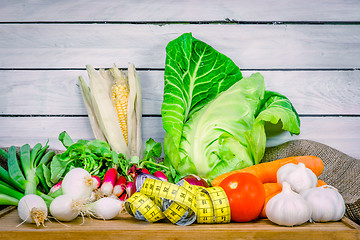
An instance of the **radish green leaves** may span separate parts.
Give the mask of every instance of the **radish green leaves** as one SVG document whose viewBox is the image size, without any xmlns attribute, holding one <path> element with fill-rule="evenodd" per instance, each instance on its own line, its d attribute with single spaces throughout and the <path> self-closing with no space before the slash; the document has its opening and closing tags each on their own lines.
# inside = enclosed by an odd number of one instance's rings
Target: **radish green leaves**
<svg viewBox="0 0 360 240">
<path fill-rule="evenodd" d="M 243 78 L 241 71 L 232 60 L 217 51 L 205 43 L 192 37 L 191 33 L 186 33 L 168 44 L 166 50 L 164 97 L 161 111 L 162 115 L 163 126 L 166 132 L 164 143 L 165 163 L 175 168 L 181 175 L 194 174 L 210 180 L 223 173 L 253 165 L 260 162 L 264 154 L 266 143 L 266 138 L 264 122 L 276 123 L 281 122 L 283 130 L 287 130 L 292 134 L 300 134 L 300 121 L 297 113 L 288 99 L 283 95 L 266 90 L 264 79 L 260 73 L 253 74 L 249 77 Z"/>
</svg>

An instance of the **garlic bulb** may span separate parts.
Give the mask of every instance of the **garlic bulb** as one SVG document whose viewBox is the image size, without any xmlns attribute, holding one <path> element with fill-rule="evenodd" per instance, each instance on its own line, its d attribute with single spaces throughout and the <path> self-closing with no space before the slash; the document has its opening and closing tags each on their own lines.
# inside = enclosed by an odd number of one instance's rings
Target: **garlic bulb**
<svg viewBox="0 0 360 240">
<path fill-rule="evenodd" d="M 292 190 L 298 193 L 306 189 L 312 188 L 316 186 L 317 184 L 317 176 L 308 168 L 302 163 L 297 164 L 289 163 L 279 168 L 277 172 L 277 179 L 278 183 L 282 184 L 283 182 L 287 182 L 291 185 Z"/>
<path fill-rule="evenodd" d="M 344 216 L 346 207 L 343 198 L 336 188 L 328 185 L 323 186 L 304 190 L 299 194 L 307 201 L 310 206 L 312 210 L 312 217 L 311 215 L 312 220 L 317 222 L 338 221 Z"/>
<path fill-rule="evenodd" d="M 289 226 L 300 225 L 310 220 L 311 214 L 311 210 L 309 206 L 305 200 L 298 194 L 291 190 L 290 186 L 287 182 L 283 182 L 283 188 L 281 192 L 269 200 L 265 208 L 266 214 L 269 220 L 279 225 Z"/>
</svg>

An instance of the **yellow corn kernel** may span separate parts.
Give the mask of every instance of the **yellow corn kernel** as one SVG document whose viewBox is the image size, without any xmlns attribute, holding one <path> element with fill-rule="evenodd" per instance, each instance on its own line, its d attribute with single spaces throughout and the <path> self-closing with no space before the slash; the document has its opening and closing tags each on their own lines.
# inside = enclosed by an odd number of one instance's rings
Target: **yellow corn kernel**
<svg viewBox="0 0 360 240">
<path fill-rule="evenodd" d="M 119 122 L 126 144 L 128 144 L 128 136 L 127 115 L 128 99 L 129 93 L 129 86 L 128 81 L 124 78 L 119 78 L 117 79 L 116 79 L 114 84 L 112 87 L 112 100 L 114 105 L 116 109 Z"/>
</svg>

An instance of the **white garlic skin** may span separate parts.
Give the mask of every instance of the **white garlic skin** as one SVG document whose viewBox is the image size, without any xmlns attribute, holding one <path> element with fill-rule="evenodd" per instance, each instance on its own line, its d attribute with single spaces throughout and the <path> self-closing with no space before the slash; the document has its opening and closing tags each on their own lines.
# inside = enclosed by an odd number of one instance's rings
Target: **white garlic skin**
<svg viewBox="0 0 360 240">
<path fill-rule="evenodd" d="M 307 201 L 310 206 L 312 210 L 312 215 L 311 217 L 313 221 L 318 222 L 338 221 L 344 216 L 346 208 L 344 200 L 340 193 L 337 190 L 337 189 L 331 186 L 327 185 L 323 186 L 305 190 L 299 194 Z"/>
<path fill-rule="evenodd" d="M 286 182 L 283 183 L 283 188 L 282 192 L 281 192 L 270 199 L 266 206 L 266 214 L 269 220 L 279 225 L 287 226 L 291 226 L 300 225 L 310 220 L 311 216 L 311 209 L 307 202 L 300 195 L 293 191 L 291 189 L 290 185 Z"/>
<path fill-rule="evenodd" d="M 297 164 L 289 163 L 285 165 L 279 168 L 277 172 L 277 179 L 278 183 L 282 184 L 284 182 L 288 182 L 290 185 L 293 191 L 300 193 L 300 192 L 317 186 L 317 176 L 308 168 L 302 163 Z"/>
</svg>

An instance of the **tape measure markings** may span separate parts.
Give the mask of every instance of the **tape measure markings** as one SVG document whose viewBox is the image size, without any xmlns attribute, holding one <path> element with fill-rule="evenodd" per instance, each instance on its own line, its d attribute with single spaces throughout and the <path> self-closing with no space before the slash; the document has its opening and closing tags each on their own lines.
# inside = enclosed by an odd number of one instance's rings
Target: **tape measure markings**
<svg viewBox="0 0 360 240">
<path fill-rule="evenodd" d="M 176 184 L 148 178 L 146 179 L 139 192 L 134 193 L 126 202 L 125 206 L 131 215 L 135 216 L 138 210 L 141 214 L 140 218 L 144 218 L 150 222 L 154 222 L 166 217 L 170 221 L 175 224 L 182 225 L 187 225 L 197 220 L 198 223 L 225 223 L 230 222 L 230 212 L 229 203 L 225 193 L 222 188 L 218 187 L 207 188 L 191 185 L 187 181 L 182 181 Z"/>
<path fill-rule="evenodd" d="M 155 222 L 159 220 L 164 218 L 165 216 L 158 206 L 148 197 L 138 192 L 137 192 L 132 195 L 132 197 L 127 200 L 131 205 L 129 206 L 131 211 L 132 215 L 135 216 L 135 212 L 138 211 L 150 222 Z"/>
<path fill-rule="evenodd" d="M 173 224 L 179 221 L 189 208 L 194 209 L 197 207 L 193 205 L 193 199 L 195 199 L 192 193 L 184 189 L 180 186 L 174 184 L 170 184 L 162 181 L 156 181 L 153 179 L 146 179 L 143 186 L 140 191 L 145 194 L 151 195 L 155 195 L 173 202 L 170 205 L 163 213 Z"/>
<path fill-rule="evenodd" d="M 188 209 L 188 207 L 177 202 L 172 202 L 172 203 L 169 208 L 168 208 L 163 212 L 166 217 L 174 224 L 178 222 L 187 211 Z"/>
</svg>

